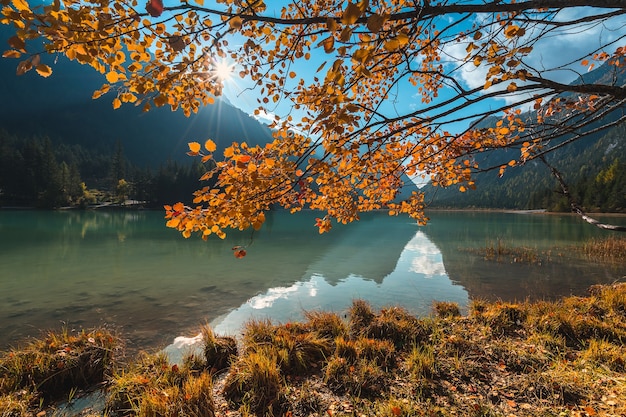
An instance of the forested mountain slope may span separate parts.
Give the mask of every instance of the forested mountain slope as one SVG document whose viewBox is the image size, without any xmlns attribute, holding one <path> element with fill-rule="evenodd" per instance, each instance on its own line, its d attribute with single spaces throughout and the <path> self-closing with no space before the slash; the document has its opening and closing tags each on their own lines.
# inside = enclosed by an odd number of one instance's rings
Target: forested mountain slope
<svg viewBox="0 0 626 417">
<path fill-rule="evenodd" d="M 546 159 L 562 173 L 578 203 L 589 211 L 626 211 L 626 124 L 622 124 L 578 140 L 547 155 Z M 569 206 L 563 196 L 558 193 L 560 187 L 546 165 L 539 161 L 530 161 L 524 165 L 507 169 L 501 178 L 497 169 L 476 174 L 476 189 L 460 193 L 458 185 L 446 188 L 434 187 L 430 184 L 424 187 L 430 207 L 435 208 L 493 208 L 516 209 L 544 209 L 560 211 L 569 211 Z M 614 83 L 621 85 L 626 84 L 625 68 L 615 71 L 613 67 L 603 66 L 582 76 L 574 84 L 593 82 Z M 519 157 L 519 150 L 508 149 L 487 152 L 481 156 L 480 166 L 498 166 Z M 621 109 L 621 112 L 607 115 L 601 122 L 607 122 L 621 117 L 626 109 Z M 484 121 L 483 126 L 495 125 L 496 119 Z M 525 117 L 531 119 L 536 116 L 529 112 Z M 597 124 L 588 127 L 594 128 Z"/>
</svg>

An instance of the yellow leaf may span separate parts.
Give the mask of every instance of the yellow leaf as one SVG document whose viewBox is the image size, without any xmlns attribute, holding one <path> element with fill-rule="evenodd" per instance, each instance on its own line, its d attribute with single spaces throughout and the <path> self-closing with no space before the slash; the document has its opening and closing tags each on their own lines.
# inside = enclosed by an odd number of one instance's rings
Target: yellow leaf
<svg viewBox="0 0 626 417">
<path fill-rule="evenodd" d="M 119 98 L 115 98 L 112 103 L 113 109 L 117 109 L 121 107 L 121 100 Z"/>
<path fill-rule="evenodd" d="M 190 152 L 197 154 L 200 151 L 201 147 L 200 143 L 196 142 L 191 142 L 187 144 L 190 150 Z"/>
<path fill-rule="evenodd" d="M 515 25 L 510 25 L 512 26 L 507 27 L 504 32 L 505 36 L 509 38 L 517 35 L 520 30 L 519 26 Z"/>
<path fill-rule="evenodd" d="M 204 4 L 204 0 L 195 0 L 195 1 L 199 6 L 203 6 Z"/>
<path fill-rule="evenodd" d="M 204 145 L 205 149 L 209 152 L 214 152 L 216 149 L 216 144 L 210 139 L 208 139 L 205 143 Z"/>
<path fill-rule="evenodd" d="M 26 11 L 30 10 L 28 3 L 24 0 L 12 0 L 12 3 L 15 8 L 19 11 Z"/>
<path fill-rule="evenodd" d="M 175 217 L 171 219 L 166 223 L 166 226 L 172 228 L 176 228 L 180 223 L 180 219 L 181 218 Z"/>
<path fill-rule="evenodd" d="M 36 72 L 41 76 L 45 78 L 49 77 L 52 73 L 52 69 L 47 65 L 43 64 L 39 64 L 36 68 Z"/>
<path fill-rule="evenodd" d="M 106 76 L 107 81 L 112 84 L 117 82 L 119 79 L 119 74 L 113 71 L 110 71 Z"/>
<path fill-rule="evenodd" d="M 388 41 L 384 43 L 383 47 L 386 51 L 391 52 L 392 52 L 399 48 L 400 44 L 398 40 L 394 38 L 395 39 L 388 40 Z"/>
</svg>

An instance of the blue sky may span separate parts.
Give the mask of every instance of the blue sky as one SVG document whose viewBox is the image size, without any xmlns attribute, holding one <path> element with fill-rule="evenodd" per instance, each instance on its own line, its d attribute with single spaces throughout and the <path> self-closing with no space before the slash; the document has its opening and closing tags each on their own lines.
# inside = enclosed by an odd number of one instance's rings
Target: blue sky
<svg viewBox="0 0 626 417">
<path fill-rule="evenodd" d="M 525 63 L 539 70 L 546 70 L 545 75 L 553 80 L 565 83 L 571 82 L 581 74 L 587 72 L 589 68 L 581 66 L 580 61 L 587 57 L 588 52 L 597 50 L 601 45 L 616 42 L 611 49 L 626 44 L 626 20 L 622 17 L 617 17 L 600 24 L 579 25 L 575 28 L 556 31 L 535 43 L 533 52 L 528 56 Z M 445 64 L 446 70 L 450 71 L 455 68 L 455 78 L 466 87 L 473 88 L 484 84 L 486 71 L 484 66 L 476 67 L 472 64 L 458 68 L 458 60 L 464 58 L 468 41 L 451 43 L 444 48 L 443 54 L 449 58 Z M 224 95 L 232 103 L 250 115 L 258 105 L 257 100 L 260 96 L 259 89 L 251 89 L 251 81 L 239 79 L 235 69 L 233 79 L 225 81 Z M 382 109 L 391 115 L 416 110 L 421 104 L 417 94 L 416 88 L 407 83 L 396 90 L 393 102 L 389 101 Z M 310 79 L 321 62 L 335 59 L 334 56 L 326 54 L 321 47 L 314 51 L 312 60 L 296 62 L 293 68 L 299 76 Z M 293 110 L 290 102 L 282 101 L 275 106 L 269 105 L 266 109 L 269 114 L 261 114 L 263 120 L 271 119 L 275 113 L 282 117 Z M 556 16 L 556 20 L 567 20 L 584 16 L 597 11 L 590 8 L 573 8 L 563 10 Z M 285 2 L 268 2 L 270 5 L 265 14 L 280 15 L 280 5 Z M 491 103 L 494 108 L 516 98 L 510 96 Z M 481 21 L 485 16 L 476 15 L 462 27 L 468 27 L 472 23 Z M 441 18 L 440 24 L 447 24 L 459 16 Z M 451 126 L 460 129 L 467 124 L 462 123 Z M 533 36 L 532 31 L 528 31 L 527 36 Z M 548 71 L 552 68 L 560 68 L 556 71 Z"/>
</svg>

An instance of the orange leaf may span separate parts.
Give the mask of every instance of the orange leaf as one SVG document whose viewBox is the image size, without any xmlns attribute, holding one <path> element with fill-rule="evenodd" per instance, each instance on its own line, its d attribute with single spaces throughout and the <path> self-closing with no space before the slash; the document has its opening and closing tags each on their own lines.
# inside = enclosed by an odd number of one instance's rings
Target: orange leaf
<svg viewBox="0 0 626 417">
<path fill-rule="evenodd" d="M 230 27 L 235 30 L 241 28 L 243 21 L 241 17 L 237 16 L 234 16 L 229 22 Z"/>
<path fill-rule="evenodd" d="M 200 150 L 201 149 L 201 145 L 197 142 L 192 142 L 188 143 L 188 145 L 189 148 L 191 153 L 197 154 Z"/>
<path fill-rule="evenodd" d="M 249 162 L 251 159 L 250 155 L 241 155 L 237 158 L 237 162 L 242 163 L 244 164 Z"/>
<path fill-rule="evenodd" d="M 204 145 L 205 149 L 209 152 L 215 152 L 216 148 L 216 144 L 210 139 L 208 139 L 205 143 Z"/>
<path fill-rule="evenodd" d="M 45 78 L 49 77 L 52 73 L 52 69 L 47 65 L 43 64 L 39 64 L 36 68 L 36 72 L 41 76 Z"/>
</svg>

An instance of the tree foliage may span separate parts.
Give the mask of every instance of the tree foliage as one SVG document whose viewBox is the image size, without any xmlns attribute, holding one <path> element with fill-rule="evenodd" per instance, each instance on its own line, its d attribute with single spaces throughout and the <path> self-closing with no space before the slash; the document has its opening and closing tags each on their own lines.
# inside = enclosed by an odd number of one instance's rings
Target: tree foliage
<svg viewBox="0 0 626 417">
<path fill-rule="evenodd" d="M 16 31 L 4 56 L 19 59 L 18 75 L 33 69 L 45 78 L 53 71 L 41 58 L 43 53 L 58 54 L 93 67 L 107 80 L 93 95 L 95 99 L 108 93 L 115 109 L 128 102 L 145 108 L 168 106 L 191 114 L 221 95 L 224 81 L 218 73 L 224 59 L 234 60 L 241 76 L 253 82 L 261 96 L 257 113 L 268 112 L 287 100 L 295 112 L 276 119 L 274 140 L 263 147 L 234 142 L 219 156 L 212 140 L 189 142 L 189 154 L 216 163 L 200 178 L 211 183 L 195 193 L 194 208 L 180 204 L 166 206 L 168 225 L 181 231 L 186 238 L 196 231 L 204 238 L 213 233 L 223 237 L 225 228 L 260 228 L 266 211 L 277 205 L 295 212 L 307 207 L 325 212 L 316 224 L 323 233 L 335 222 L 352 222 L 364 211 L 387 209 L 391 215 L 406 213 L 421 222 L 425 222 L 423 196 L 419 191 L 403 202 L 397 198 L 408 177 L 427 176 L 439 186 L 458 186 L 462 191 L 475 187 L 473 172 L 518 165 L 579 139 L 585 127 L 625 105 L 626 88 L 609 80 L 564 84 L 556 76 L 558 68 L 583 73 L 592 66 L 607 65 L 621 72 L 626 48 L 624 27 L 605 24 L 626 15 L 623 0 L 490 0 L 480 1 L 458 0 L 362 0 L 357 2 L 333 0 L 284 1 L 280 11 L 261 0 L 217 0 L 217 4 L 205 5 L 203 0 L 149 0 L 146 5 L 135 0 L 56 0 L 45 6 L 32 6 L 25 0 L 3 0 L 2 23 L 15 25 Z M 537 67 L 531 59 L 538 41 L 599 26 L 615 32 L 600 45 L 557 67 Z M 516 158 L 501 166 L 479 166 L 475 154 L 499 148 L 519 149 Z M 468 87 L 458 75 L 470 67 L 485 75 L 477 87 Z M 400 89 L 410 89 L 416 96 L 412 108 L 394 106 Z M 489 128 L 480 123 L 492 115 L 501 119 Z M 601 129 L 623 122 L 623 114 L 597 128 Z M 30 48 L 33 39 L 43 39 L 43 50 Z M 463 56 L 451 56 L 450 50 L 463 46 Z M 525 109 L 533 109 L 535 117 L 525 118 Z M 303 69 L 311 65 L 318 68 L 314 74 Z"/>
</svg>

